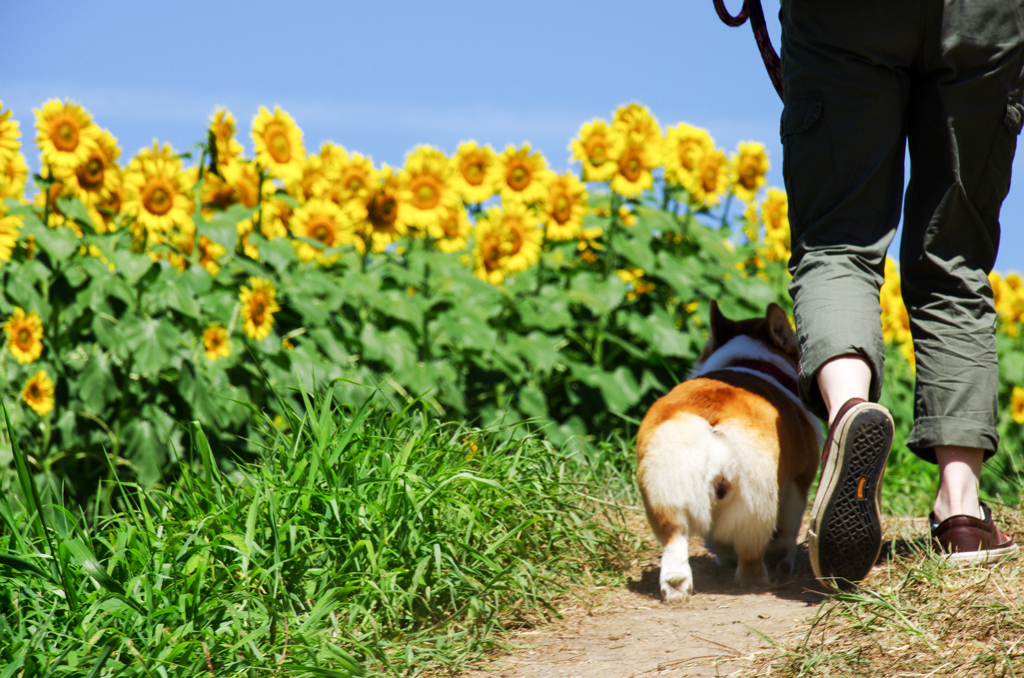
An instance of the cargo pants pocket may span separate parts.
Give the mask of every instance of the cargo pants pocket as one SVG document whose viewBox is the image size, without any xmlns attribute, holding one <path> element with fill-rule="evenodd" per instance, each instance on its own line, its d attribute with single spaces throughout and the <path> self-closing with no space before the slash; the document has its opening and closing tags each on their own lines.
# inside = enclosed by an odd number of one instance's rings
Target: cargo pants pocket
<svg viewBox="0 0 1024 678">
<path fill-rule="evenodd" d="M 809 97 L 788 101 L 785 105 L 781 120 L 780 133 L 783 149 L 783 172 L 788 196 L 789 212 L 794 244 L 807 227 L 835 206 L 837 202 L 836 168 L 823 97 Z"/>
</svg>

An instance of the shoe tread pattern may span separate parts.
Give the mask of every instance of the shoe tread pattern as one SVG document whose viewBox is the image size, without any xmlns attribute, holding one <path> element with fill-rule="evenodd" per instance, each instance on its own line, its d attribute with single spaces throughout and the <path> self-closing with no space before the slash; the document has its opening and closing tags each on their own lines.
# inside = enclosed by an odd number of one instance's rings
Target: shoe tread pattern
<svg viewBox="0 0 1024 678">
<path fill-rule="evenodd" d="M 882 532 L 876 501 L 876 490 L 882 480 L 893 436 L 892 422 L 884 412 L 877 410 L 868 410 L 856 415 L 848 430 L 846 448 L 838 481 L 823 514 L 818 539 L 818 554 L 821 571 L 824 577 L 853 582 L 862 579 L 874 565 L 881 548 Z M 857 497 L 861 477 L 866 479 L 861 491 L 863 499 Z"/>
</svg>

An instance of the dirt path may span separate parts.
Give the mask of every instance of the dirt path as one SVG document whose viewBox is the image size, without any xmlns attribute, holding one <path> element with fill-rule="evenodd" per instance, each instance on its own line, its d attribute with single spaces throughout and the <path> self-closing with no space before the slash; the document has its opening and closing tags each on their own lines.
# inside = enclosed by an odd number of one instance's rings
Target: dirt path
<svg viewBox="0 0 1024 678">
<path fill-rule="evenodd" d="M 657 599 L 660 549 L 651 537 L 625 587 L 617 589 L 598 587 L 583 590 L 577 603 L 560 610 L 564 617 L 543 629 L 515 633 L 509 641 L 519 649 L 498 659 L 486 670 L 469 673 L 465 678 L 625 678 L 635 676 L 673 677 L 742 675 L 752 670 L 759 654 L 770 651 L 770 646 L 755 631 L 780 643 L 806 632 L 805 623 L 825 596 L 825 589 L 813 578 L 805 546 L 801 545 L 793 576 L 778 578 L 761 591 L 742 590 L 733 583 L 732 572 L 718 566 L 697 540 L 691 546 L 691 564 L 694 575 L 695 595 L 686 606 L 666 606 Z M 641 518 L 636 527 L 650 532 Z"/>
</svg>

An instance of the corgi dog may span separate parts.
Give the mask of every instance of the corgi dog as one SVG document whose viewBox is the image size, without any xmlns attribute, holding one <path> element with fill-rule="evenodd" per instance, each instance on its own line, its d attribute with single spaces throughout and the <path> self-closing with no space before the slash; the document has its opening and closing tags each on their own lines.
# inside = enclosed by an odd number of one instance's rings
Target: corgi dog
<svg viewBox="0 0 1024 678">
<path fill-rule="evenodd" d="M 772 302 L 763 317 L 732 322 L 712 302 L 710 308 L 710 337 L 689 378 L 653 404 L 641 423 L 637 438 L 638 478 L 649 524 L 664 548 L 661 560 L 660 589 L 664 602 L 686 601 L 694 591 L 689 560 L 689 538 L 699 534 L 720 563 L 736 567 L 736 581 L 745 586 L 767 581 L 766 557 L 782 573 L 792 572 L 797 540 L 809 488 L 817 472 L 822 439 L 821 423 L 802 406 L 797 391 L 798 358 L 796 337 L 784 309 Z"/>
</svg>

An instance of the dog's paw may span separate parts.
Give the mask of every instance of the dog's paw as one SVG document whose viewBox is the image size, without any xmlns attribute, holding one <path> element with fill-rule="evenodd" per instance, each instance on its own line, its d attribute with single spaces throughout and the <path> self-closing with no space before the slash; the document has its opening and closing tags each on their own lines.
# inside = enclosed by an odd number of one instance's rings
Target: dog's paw
<svg viewBox="0 0 1024 678">
<path fill-rule="evenodd" d="M 667 573 L 663 572 L 661 576 L 660 583 L 662 601 L 666 603 L 679 603 L 688 601 L 693 593 L 692 572 L 687 563 L 685 569 Z"/>
<path fill-rule="evenodd" d="M 763 586 L 768 583 L 767 569 L 762 558 L 758 558 L 754 560 L 741 561 L 736 571 L 736 581 L 740 586 L 745 587 Z"/>
</svg>

